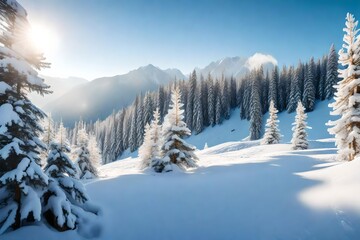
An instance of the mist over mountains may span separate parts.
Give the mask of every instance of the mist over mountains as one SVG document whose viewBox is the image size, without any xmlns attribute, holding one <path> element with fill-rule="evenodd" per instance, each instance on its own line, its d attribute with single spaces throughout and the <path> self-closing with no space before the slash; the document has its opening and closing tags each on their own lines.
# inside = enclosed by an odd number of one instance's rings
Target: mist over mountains
<svg viewBox="0 0 360 240">
<path fill-rule="evenodd" d="M 51 112 L 54 119 L 58 120 L 61 118 L 67 126 L 72 126 L 75 121 L 79 120 L 79 116 L 86 121 L 94 121 L 105 118 L 113 112 L 132 103 L 136 95 L 150 91 L 156 90 L 160 85 L 165 85 L 172 81 L 185 79 L 189 78 L 179 70 L 175 68 L 163 70 L 151 64 L 131 71 L 127 74 L 98 78 L 92 81 L 81 80 L 74 78 L 69 78 L 66 82 L 61 79 L 57 79 L 45 77 L 46 83 L 50 85 L 53 92 L 52 96 L 45 99 L 47 103 L 42 102 L 34 97 L 30 97 L 47 112 Z M 228 57 L 211 63 L 203 68 L 194 68 L 197 73 L 206 77 L 209 73 L 214 78 L 220 78 L 224 75 L 227 79 L 233 76 L 236 78 L 242 77 L 252 69 L 263 64 L 265 71 L 270 69 L 278 63 L 275 58 L 269 55 L 257 53 L 248 58 L 240 57 Z"/>
</svg>

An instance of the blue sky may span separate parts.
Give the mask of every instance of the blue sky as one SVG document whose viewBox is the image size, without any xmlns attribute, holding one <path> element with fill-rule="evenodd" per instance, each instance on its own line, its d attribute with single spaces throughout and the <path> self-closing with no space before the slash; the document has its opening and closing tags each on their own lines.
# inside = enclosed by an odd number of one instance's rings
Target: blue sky
<svg viewBox="0 0 360 240">
<path fill-rule="evenodd" d="M 245 1 L 213 0 L 59 0 L 18 0 L 28 11 L 30 22 L 44 26 L 56 34 L 59 41 L 58 47 L 47 58 L 52 62 L 52 68 L 42 73 L 57 76 L 77 76 L 92 79 L 97 77 L 121 74 L 150 63 L 163 68 L 178 68 L 186 74 L 196 67 L 204 67 L 212 61 L 231 56 L 250 56 L 257 52 L 274 55 L 280 65 L 296 64 L 299 59 L 306 60 L 312 56 L 320 57 L 327 52 L 332 42 L 338 50 L 341 45 L 346 12 L 351 12 L 360 20 L 360 0 L 251 0 Z"/>
</svg>

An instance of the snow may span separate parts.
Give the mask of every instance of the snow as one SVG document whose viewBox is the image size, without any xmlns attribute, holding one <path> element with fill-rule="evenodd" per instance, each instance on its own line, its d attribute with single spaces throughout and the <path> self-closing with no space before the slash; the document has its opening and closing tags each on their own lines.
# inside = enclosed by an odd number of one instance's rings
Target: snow
<svg viewBox="0 0 360 240">
<path fill-rule="evenodd" d="M 280 113 L 279 118 L 281 131 L 285 139 L 281 144 L 260 145 L 261 140 L 253 141 L 240 140 L 248 135 L 247 124 L 239 124 L 240 120 L 236 115 L 218 127 L 206 129 L 204 133 L 188 138 L 189 142 L 200 144 L 201 148 L 208 142 L 209 148 L 196 151 L 199 167 L 186 172 L 180 170 L 173 166 L 173 172 L 157 174 L 149 169 L 145 171 L 140 171 L 141 158 L 132 157 L 101 166 L 98 179 L 84 181 L 89 196 L 94 204 L 102 208 L 102 212 L 97 217 L 91 216 L 87 219 L 81 209 L 76 209 L 82 218 L 84 228 L 60 233 L 40 223 L 0 235 L 0 239 L 12 240 L 23 239 L 30 235 L 35 239 L 156 239 L 306 239 L 360 239 L 360 158 L 350 162 L 335 162 L 334 138 L 330 140 L 325 123 L 329 118 L 328 102 L 318 103 L 315 111 L 308 113 L 308 124 L 314 128 L 308 130 L 310 149 L 293 151 L 289 142 L 291 138 L 291 124 L 294 120 L 294 114 Z M 229 131 L 236 126 L 235 132 Z M 218 139 L 211 138 L 218 135 Z"/>
</svg>

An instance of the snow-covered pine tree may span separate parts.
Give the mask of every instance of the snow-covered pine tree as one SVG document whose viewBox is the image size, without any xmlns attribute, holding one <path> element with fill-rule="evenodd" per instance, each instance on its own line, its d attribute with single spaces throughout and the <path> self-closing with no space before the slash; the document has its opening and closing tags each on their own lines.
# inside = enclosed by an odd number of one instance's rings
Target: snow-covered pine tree
<svg viewBox="0 0 360 240">
<path fill-rule="evenodd" d="M 346 160 L 350 161 L 360 154 L 360 36 L 358 33 L 357 25 L 358 23 L 352 14 L 348 13 L 346 17 L 346 24 L 343 47 L 339 52 L 339 62 L 344 68 L 339 70 L 339 77 L 341 80 L 336 86 L 337 92 L 335 92 L 335 102 L 329 105 L 334 109 L 330 114 L 341 116 L 338 120 L 329 123 L 329 125 L 334 127 L 329 129 L 329 133 L 335 135 L 336 145 L 338 148 L 338 158 L 341 160 Z"/>
<path fill-rule="evenodd" d="M 215 99 L 215 124 L 217 125 L 221 124 L 223 120 L 222 115 L 222 111 L 221 94 L 220 83 L 217 79 L 214 87 Z"/>
<path fill-rule="evenodd" d="M 258 76 L 258 71 L 262 71 L 263 70 L 258 70 L 253 73 L 252 85 L 250 103 L 250 130 L 249 128 L 250 134 L 250 140 L 256 140 L 260 138 L 262 122 L 262 113 L 260 99 L 260 80 Z"/>
<path fill-rule="evenodd" d="M 315 90 L 314 79 L 315 65 L 314 60 L 312 57 L 306 69 L 304 81 L 304 89 L 302 102 L 307 112 L 313 111 L 315 106 Z"/>
<path fill-rule="evenodd" d="M 215 124 L 215 108 L 216 102 L 214 88 L 214 84 L 210 74 L 209 74 L 207 79 L 208 91 L 208 96 L 207 94 L 208 102 L 208 109 L 209 124 L 212 126 L 216 125 Z"/>
<path fill-rule="evenodd" d="M 90 159 L 90 153 L 88 147 L 89 142 L 89 138 L 85 128 L 82 128 L 78 130 L 77 143 L 77 147 L 76 152 L 77 156 L 76 163 L 79 169 L 79 178 L 82 179 L 89 179 L 94 178 L 98 176 L 98 173 L 96 168 Z"/>
<path fill-rule="evenodd" d="M 203 129 L 204 127 L 203 122 L 202 103 L 201 101 L 202 97 L 201 89 L 202 88 L 198 87 L 195 95 L 194 106 L 194 113 L 193 120 L 194 120 L 193 124 L 193 128 L 196 135 L 200 133 Z"/>
<path fill-rule="evenodd" d="M 90 161 L 96 170 L 102 162 L 101 153 L 99 148 L 98 145 L 95 134 L 94 133 L 90 133 L 89 136 L 89 140 L 88 145 Z"/>
<path fill-rule="evenodd" d="M 269 117 L 267 120 L 265 132 L 264 136 L 262 140 L 262 144 L 276 144 L 280 142 L 281 136 L 278 126 L 279 121 L 277 116 L 278 110 L 275 108 L 274 103 L 273 101 L 270 101 L 269 113 Z"/>
<path fill-rule="evenodd" d="M 137 137 L 135 138 L 137 139 L 136 146 L 136 150 L 142 144 L 144 135 L 144 115 L 143 102 L 140 95 L 139 97 L 138 95 L 139 100 L 138 101 L 137 113 L 136 126 L 136 133 Z"/>
<path fill-rule="evenodd" d="M 189 129 L 193 129 L 193 122 L 194 108 L 194 104 L 195 94 L 197 86 L 197 77 L 196 72 L 194 69 L 191 75 L 190 73 L 190 77 L 188 85 L 188 96 L 186 110 L 186 122 Z"/>
<path fill-rule="evenodd" d="M 280 74 L 279 79 L 278 99 L 278 108 L 279 112 L 281 112 L 286 109 L 287 101 L 287 96 L 288 94 L 286 90 L 286 87 L 289 81 L 289 79 L 287 79 L 287 70 L 286 66 L 283 66 L 283 67 Z"/>
<path fill-rule="evenodd" d="M 296 109 L 295 123 L 294 121 L 293 125 L 293 129 L 292 127 L 293 134 L 291 142 L 292 144 L 292 148 L 295 150 L 300 150 L 307 149 L 308 147 L 307 134 L 306 129 L 309 128 L 306 123 L 307 115 L 305 112 L 305 109 L 302 104 L 300 100 Z"/>
<path fill-rule="evenodd" d="M 44 118 L 45 114 L 35 106 L 31 102 L 27 97 L 28 92 L 36 92 L 42 95 L 48 93 L 48 87 L 40 77 L 35 69 L 40 69 L 47 66 L 42 55 L 35 52 L 25 39 L 30 26 L 27 20 L 26 10 L 14 0 L 0 1 L 0 117 L 0 235 L 10 228 L 16 229 L 24 225 L 41 219 L 41 202 L 39 194 L 48 183 L 48 179 L 40 167 L 39 149 L 45 150 L 45 146 L 39 139 L 39 134 L 42 130 L 40 120 Z"/>
<path fill-rule="evenodd" d="M 334 96 L 335 90 L 334 86 L 337 84 L 338 80 L 338 56 L 335 50 L 334 44 L 332 44 L 330 50 L 328 57 L 327 64 L 326 74 L 325 87 L 325 95 L 326 99 L 330 99 Z"/>
<path fill-rule="evenodd" d="M 56 229 L 60 231 L 63 231 L 76 228 L 77 224 L 79 223 L 80 213 L 76 208 L 81 208 L 86 211 L 91 211 L 83 206 L 89 199 L 82 184 L 76 179 L 77 175 L 77 171 L 76 167 L 66 154 L 70 152 L 70 144 L 68 140 L 66 130 L 61 121 L 59 129 L 54 140 L 50 144 L 50 151 L 47 160 L 47 164 L 45 167 L 45 172 L 49 178 L 49 184 L 47 189 L 42 196 L 42 202 L 44 206 L 42 211 L 48 223 Z"/>
<path fill-rule="evenodd" d="M 171 164 L 177 164 L 180 168 L 185 169 L 189 167 L 197 167 L 197 159 L 198 159 L 194 153 L 195 147 L 185 142 L 184 137 L 191 135 L 191 131 L 187 128 L 186 123 L 182 120 L 184 119 L 183 112 L 184 114 L 183 108 L 182 110 L 183 105 L 180 101 L 180 91 L 178 88 L 174 88 L 172 92 L 171 99 L 171 103 L 169 108 L 168 113 L 165 117 L 162 129 L 162 140 L 163 144 L 161 149 L 164 157 L 157 164 L 153 166 L 156 172 L 168 171 L 172 170 Z"/>
<path fill-rule="evenodd" d="M 321 101 L 326 99 L 325 89 L 326 77 L 327 69 L 326 71 L 327 65 L 327 56 L 323 56 L 320 67 L 320 72 L 319 89 L 319 98 Z"/>
<path fill-rule="evenodd" d="M 159 125 L 160 117 L 159 110 L 158 108 L 154 111 L 153 115 L 153 119 L 150 124 L 147 124 L 145 128 L 144 141 L 140 148 L 139 149 L 139 156 L 142 160 L 140 168 L 144 169 L 148 167 L 159 166 L 160 156 L 161 158 L 160 149 L 161 145 L 160 141 L 161 129 L 161 125 Z"/>
<path fill-rule="evenodd" d="M 272 72 L 271 78 L 269 80 L 269 89 L 268 100 L 269 104 L 272 100 L 273 101 L 274 107 L 277 108 L 278 108 L 278 100 L 279 94 L 278 96 L 279 84 L 279 75 L 278 68 L 279 67 L 275 66 Z"/>
<path fill-rule="evenodd" d="M 230 117 L 230 103 L 228 82 L 223 75 L 221 82 L 221 89 L 222 87 L 221 93 L 221 97 L 222 113 L 223 117 L 228 120 Z"/>
<path fill-rule="evenodd" d="M 300 63 L 294 72 L 293 67 L 290 68 L 289 73 L 291 73 L 291 80 L 290 93 L 289 100 L 287 108 L 287 110 L 289 113 L 294 112 L 297 107 L 298 101 L 302 100 L 301 99 L 300 79 L 302 74 L 302 64 Z"/>
<path fill-rule="evenodd" d="M 136 102 L 140 99 L 136 98 L 135 102 L 133 105 L 130 123 L 129 142 L 129 147 L 131 152 L 133 152 L 136 150 L 137 146 L 137 124 L 136 126 L 137 120 L 138 109 L 137 111 L 138 103 Z"/>
<path fill-rule="evenodd" d="M 41 138 L 42 142 L 46 145 L 47 149 L 49 149 L 50 143 L 54 140 L 55 136 L 55 127 L 54 122 L 52 118 L 51 113 L 48 113 L 46 118 L 42 121 L 43 130 L 44 130 L 41 136 Z"/>
</svg>

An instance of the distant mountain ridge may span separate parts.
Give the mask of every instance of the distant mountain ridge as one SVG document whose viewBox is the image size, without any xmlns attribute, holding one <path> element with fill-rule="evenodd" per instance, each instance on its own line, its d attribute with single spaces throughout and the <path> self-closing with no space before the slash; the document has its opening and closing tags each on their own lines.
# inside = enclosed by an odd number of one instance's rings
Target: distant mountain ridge
<svg viewBox="0 0 360 240">
<path fill-rule="evenodd" d="M 52 116 L 56 119 L 62 118 L 66 125 L 72 125 L 75 121 L 79 120 L 79 116 L 86 121 L 94 121 L 107 117 L 113 110 L 117 110 L 130 104 L 134 99 L 136 95 L 140 93 L 157 89 L 161 85 L 166 84 L 175 79 L 183 79 L 187 78 L 178 69 L 171 69 L 163 70 L 150 64 L 149 65 L 141 67 L 126 74 L 100 78 L 94 80 L 71 90 L 59 98 L 45 105 L 44 109 L 49 112 L 52 112 Z"/>
<path fill-rule="evenodd" d="M 44 110 L 51 113 L 56 120 L 62 119 L 67 126 L 72 126 L 74 122 L 79 120 L 79 116 L 86 121 L 94 121 L 105 118 L 113 112 L 127 106 L 132 103 L 138 94 L 155 90 L 161 85 L 167 85 L 170 81 L 188 79 L 180 70 L 174 68 L 163 70 L 151 64 L 148 65 L 140 67 L 125 74 L 108 77 L 102 77 L 73 88 L 61 96 L 48 103 L 44 106 Z M 215 61 L 203 68 L 195 68 L 195 71 L 205 77 L 210 74 L 215 78 L 220 78 L 223 76 L 227 78 L 234 76 L 235 78 L 242 77 L 252 69 L 261 65 L 266 69 L 272 69 L 277 63 L 276 59 L 270 55 L 257 53 L 248 58 L 238 57 L 230 57 Z"/>
<path fill-rule="evenodd" d="M 234 77 L 236 78 L 241 77 L 250 72 L 254 68 L 261 66 L 263 66 L 265 71 L 270 70 L 277 65 L 277 60 L 273 56 L 259 53 L 255 53 L 255 54 L 248 58 L 240 57 L 228 57 L 211 63 L 205 67 L 201 69 L 200 67 L 195 69 L 198 75 L 202 74 L 205 78 L 209 74 L 214 78 L 220 78 L 223 76 L 226 78 Z"/>
</svg>

